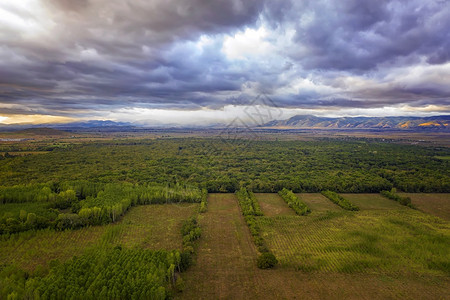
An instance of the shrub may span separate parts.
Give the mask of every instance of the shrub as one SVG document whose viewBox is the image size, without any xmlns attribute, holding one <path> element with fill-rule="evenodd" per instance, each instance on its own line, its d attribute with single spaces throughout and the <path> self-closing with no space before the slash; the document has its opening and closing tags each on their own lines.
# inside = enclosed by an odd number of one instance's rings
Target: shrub
<svg viewBox="0 0 450 300">
<path fill-rule="evenodd" d="M 411 208 L 414 208 L 409 197 L 401 197 L 400 195 L 396 194 L 396 189 L 394 188 L 390 190 L 392 191 L 387 191 L 385 190 L 380 192 L 381 195 L 387 198 L 398 202 L 402 205 L 407 206 Z"/>
<path fill-rule="evenodd" d="M 277 193 L 281 196 L 281 197 L 289 206 L 291 208 L 295 211 L 297 215 L 305 215 L 311 212 L 308 206 L 304 203 L 291 191 L 285 188 L 282 189 L 282 190 Z"/>
<path fill-rule="evenodd" d="M 322 194 L 323 195 L 336 204 L 346 210 L 354 211 L 358 211 L 360 209 L 359 208 L 351 203 L 340 195 L 334 192 L 330 191 L 323 191 Z"/>
<path fill-rule="evenodd" d="M 274 254 L 273 254 L 269 252 L 264 252 L 259 256 L 257 260 L 257 264 L 258 268 L 262 269 L 266 269 L 273 268 L 278 262 Z"/>
</svg>

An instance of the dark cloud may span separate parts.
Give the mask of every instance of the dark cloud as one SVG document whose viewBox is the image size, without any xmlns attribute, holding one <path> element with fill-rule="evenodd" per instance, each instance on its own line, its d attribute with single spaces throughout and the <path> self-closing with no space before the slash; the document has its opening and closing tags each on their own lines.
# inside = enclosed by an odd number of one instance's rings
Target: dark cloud
<svg viewBox="0 0 450 300">
<path fill-rule="evenodd" d="M 80 116 L 96 110 L 112 110 L 130 107 L 181 109 L 220 108 L 228 104 L 249 104 L 257 93 L 267 93 L 277 101 L 277 105 L 290 108 L 313 107 L 353 107 L 368 108 L 402 104 L 415 105 L 450 105 L 449 70 L 445 64 L 450 61 L 450 6 L 447 1 L 421 0 L 406 1 L 394 0 L 370 1 L 347 0 L 343 1 L 289 1 L 285 0 L 267 1 L 144 0 L 122 1 L 94 0 L 71 1 L 67 0 L 41 0 L 39 7 L 24 8 L 10 3 L 0 3 L 0 9 L 17 18 L 0 20 L 0 113 L 43 113 Z M 223 50 L 225 37 L 263 26 L 268 32 L 265 42 L 271 45 L 271 50 L 259 53 L 261 45 L 256 44 L 245 58 L 230 58 Z M 412 76 L 407 68 L 416 66 L 416 75 Z M 306 79 L 308 83 L 294 83 L 300 78 Z"/>
</svg>

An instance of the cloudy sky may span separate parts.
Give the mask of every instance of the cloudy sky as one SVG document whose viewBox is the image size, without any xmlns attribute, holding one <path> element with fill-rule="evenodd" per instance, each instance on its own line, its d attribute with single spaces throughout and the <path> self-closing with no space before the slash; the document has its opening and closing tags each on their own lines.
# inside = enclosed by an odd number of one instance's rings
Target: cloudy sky
<svg viewBox="0 0 450 300">
<path fill-rule="evenodd" d="M 76 0 L 0 0 L 0 123 L 34 122 L 39 123 L 94 119 L 99 120 L 133 121 L 149 124 L 171 123 L 198 124 L 227 122 L 237 116 L 245 116 L 245 109 L 252 105 L 276 106 L 277 117 L 284 118 L 297 114 L 312 114 L 324 116 L 434 115 L 450 114 L 450 0 L 381 0 L 299 1 L 279 0 L 263 1 L 241 0 Z"/>
</svg>

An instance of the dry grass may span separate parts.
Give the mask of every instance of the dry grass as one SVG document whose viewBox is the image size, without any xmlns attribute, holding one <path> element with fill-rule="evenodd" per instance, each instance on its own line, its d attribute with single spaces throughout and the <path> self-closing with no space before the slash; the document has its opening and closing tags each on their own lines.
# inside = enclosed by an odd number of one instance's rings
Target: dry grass
<svg viewBox="0 0 450 300">
<path fill-rule="evenodd" d="M 182 243 L 180 229 L 181 231 L 182 222 L 192 216 L 198 209 L 199 204 L 157 204 L 153 205 L 148 205 L 132 207 L 119 223 L 108 225 L 108 230 L 110 237 L 106 238 L 108 243 L 119 244 L 128 248 L 137 247 L 155 250 L 162 249 L 168 250 L 177 249 L 181 249 Z"/>
<path fill-rule="evenodd" d="M 402 196 L 407 196 L 411 198 L 413 204 L 420 210 L 424 212 L 444 219 L 445 220 L 450 221 L 450 194 L 426 193 L 398 193 Z"/>
<path fill-rule="evenodd" d="M 278 194 L 268 193 L 254 193 L 257 199 L 265 216 L 276 216 L 291 215 L 295 215 L 295 213 L 284 201 Z"/>
<path fill-rule="evenodd" d="M 312 214 L 316 214 L 317 212 L 330 211 L 341 211 L 342 209 L 321 194 L 317 193 L 298 193 L 297 196 L 300 199 L 311 209 L 312 213 Z"/>
<path fill-rule="evenodd" d="M 340 194 L 345 198 L 355 205 L 361 210 L 380 210 L 403 209 L 409 209 L 406 207 L 401 205 L 397 202 L 386 198 L 378 194 Z"/>
</svg>

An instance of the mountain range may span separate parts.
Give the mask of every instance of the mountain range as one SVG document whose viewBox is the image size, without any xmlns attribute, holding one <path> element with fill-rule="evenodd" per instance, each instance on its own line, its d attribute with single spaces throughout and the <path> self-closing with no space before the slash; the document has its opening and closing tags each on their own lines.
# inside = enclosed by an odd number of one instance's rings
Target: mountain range
<svg viewBox="0 0 450 300">
<path fill-rule="evenodd" d="M 265 128 L 282 129 L 400 129 L 421 130 L 425 129 L 444 130 L 450 130 L 450 115 L 423 117 L 409 117 L 405 116 L 401 117 L 345 117 L 335 118 L 319 117 L 311 115 L 297 115 L 285 120 L 273 120 L 259 127 Z"/>
</svg>

